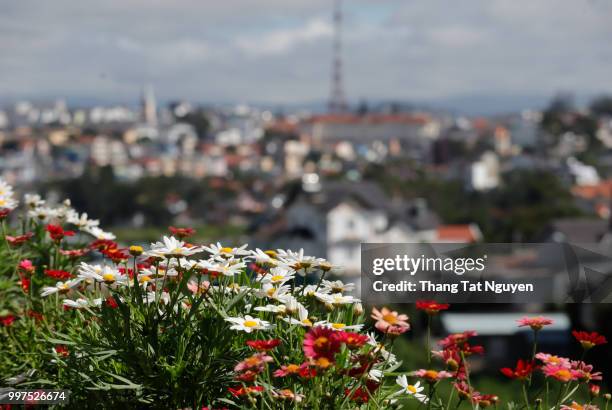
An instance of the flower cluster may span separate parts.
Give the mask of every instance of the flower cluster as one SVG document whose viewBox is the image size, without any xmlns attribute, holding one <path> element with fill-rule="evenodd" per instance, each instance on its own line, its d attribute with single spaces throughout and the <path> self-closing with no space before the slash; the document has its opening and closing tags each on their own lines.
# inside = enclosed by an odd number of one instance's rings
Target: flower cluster
<svg viewBox="0 0 612 410">
<path fill-rule="evenodd" d="M 320 408 L 323 401 L 328 408 L 403 408 L 408 403 L 447 408 L 495 406 L 502 398 L 478 391 L 470 364 L 472 356 L 485 354 L 476 332 L 467 330 L 432 341 L 430 330 L 440 313 L 451 307 L 438 301 L 417 301 L 416 309 L 428 323 L 422 367 L 400 362 L 393 350 L 395 342 L 413 329 L 409 316 L 386 306 L 373 307 L 367 315 L 359 299 L 353 293 L 355 285 L 338 280 L 341 269 L 326 260 L 290 250 L 250 249 L 246 246 L 190 243 L 196 230 L 185 227 L 169 227 L 170 234 L 147 246 L 120 244 L 114 235 L 101 229 L 99 222 L 75 211 L 67 201 L 52 207 L 38 195 L 26 195 L 23 202 L 27 210 L 20 232 L 5 232 L 5 243 L 0 250 L 10 262 L 11 291 L 22 296 L 18 303 L 0 306 L 0 336 L 10 330 L 12 339 L 30 340 L 32 328 L 41 333 L 40 340 L 30 348 L 43 350 L 18 352 L 0 364 L 16 361 L 18 357 L 42 357 L 39 362 L 24 361 L 5 371 L 21 383 L 36 383 L 36 379 L 57 380 L 57 386 L 71 385 L 74 397 L 88 398 L 92 391 L 101 392 L 122 391 L 108 400 L 140 401 L 144 407 L 154 402 L 164 408 L 223 408 L 230 407 L 293 408 Z M 575 360 L 537 351 L 537 334 L 553 321 L 543 317 L 519 319 L 519 326 L 531 328 L 535 335 L 532 358 L 519 360 L 514 367 L 500 369 L 503 376 L 523 383 L 526 408 L 535 408 L 541 398 L 527 392 L 537 374 L 544 383 L 559 384 L 557 408 L 594 408 L 594 402 L 582 407 L 575 401 L 577 389 L 586 389 L 593 398 L 600 396 L 602 374 L 584 360 Z M 575 331 L 573 335 L 586 352 L 608 341 L 596 332 Z M 0 208 L 7 211 L 4 218 L 18 206 L 11 187 L 0 180 Z M 112 406 L 126 407 L 119 401 Z"/>
</svg>

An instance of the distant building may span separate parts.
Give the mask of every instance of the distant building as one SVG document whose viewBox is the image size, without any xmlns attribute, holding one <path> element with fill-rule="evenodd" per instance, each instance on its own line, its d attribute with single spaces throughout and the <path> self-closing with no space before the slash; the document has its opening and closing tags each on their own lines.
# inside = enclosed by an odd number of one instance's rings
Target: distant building
<svg viewBox="0 0 612 410">
<path fill-rule="evenodd" d="M 500 166 L 498 158 L 496 154 L 492 152 L 485 152 L 479 161 L 474 162 L 471 166 L 470 173 L 470 184 L 472 189 L 479 191 L 485 191 L 497 188 L 500 182 Z"/>
<path fill-rule="evenodd" d="M 345 141 L 355 144 L 372 144 L 376 142 L 381 142 L 392 147 L 394 152 L 398 152 L 400 147 L 409 153 L 416 155 L 428 152 L 433 141 L 440 136 L 440 124 L 430 116 L 425 114 L 367 114 L 362 116 L 351 114 L 330 114 L 324 115 L 312 116 L 301 122 L 299 126 L 300 134 L 312 140 L 315 145 L 327 145 Z"/>
<path fill-rule="evenodd" d="M 149 85 L 145 88 L 143 92 L 142 103 L 142 112 L 143 120 L 147 125 L 152 126 L 156 126 L 158 122 L 157 117 L 157 106 L 155 97 L 153 87 Z"/>
<path fill-rule="evenodd" d="M 333 263 L 342 266 L 346 275 L 357 275 L 360 271 L 360 257 L 361 243 L 371 242 L 388 243 L 440 242 L 469 243 L 481 240 L 483 236 L 476 225 L 440 225 L 438 217 L 429 209 L 424 199 L 417 199 L 407 202 L 395 202 L 389 199 L 377 185 L 366 182 L 353 183 L 349 182 L 324 182 L 316 190 L 300 191 L 284 204 L 283 208 L 256 229 L 253 235 L 254 239 L 264 242 L 261 246 L 272 248 L 304 249 L 307 254 L 324 256 Z"/>
</svg>

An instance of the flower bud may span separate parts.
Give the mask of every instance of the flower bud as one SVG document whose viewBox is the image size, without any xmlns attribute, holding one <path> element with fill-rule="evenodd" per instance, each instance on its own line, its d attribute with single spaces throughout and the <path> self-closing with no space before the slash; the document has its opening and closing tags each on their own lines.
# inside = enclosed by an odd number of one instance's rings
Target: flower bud
<svg viewBox="0 0 612 410">
<path fill-rule="evenodd" d="M 363 306 L 362 304 L 358 302 L 353 305 L 353 310 L 354 314 L 359 315 L 363 314 L 364 311 Z"/>
<path fill-rule="evenodd" d="M 141 246 L 133 245 L 129 247 L 129 253 L 133 256 L 141 256 L 144 251 L 142 247 Z"/>
</svg>

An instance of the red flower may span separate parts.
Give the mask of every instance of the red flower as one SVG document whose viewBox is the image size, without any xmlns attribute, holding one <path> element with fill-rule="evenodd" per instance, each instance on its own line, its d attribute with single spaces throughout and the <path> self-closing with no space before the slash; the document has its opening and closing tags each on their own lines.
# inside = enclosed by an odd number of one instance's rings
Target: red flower
<svg viewBox="0 0 612 410">
<path fill-rule="evenodd" d="M 365 345 L 369 340 L 368 336 L 356 333 L 340 331 L 336 333 L 337 337 L 339 338 L 340 342 L 346 344 L 348 348 L 353 349 L 361 347 Z"/>
<path fill-rule="evenodd" d="M 4 220 L 9 214 L 12 210 L 8 208 L 1 208 L 0 211 L 0 220 Z"/>
<path fill-rule="evenodd" d="M 48 224 L 45 229 L 49 234 L 52 240 L 59 242 L 65 237 L 70 236 L 74 236 L 75 232 L 70 230 L 66 231 L 59 225 Z"/>
<path fill-rule="evenodd" d="M 93 249 L 100 251 L 108 249 L 113 249 L 118 247 L 117 243 L 111 240 L 102 239 L 98 239 L 91 242 L 89 245 L 90 248 Z"/>
<path fill-rule="evenodd" d="M 503 368 L 499 370 L 506 376 L 512 379 L 525 380 L 529 377 L 536 368 L 535 362 L 531 361 L 526 361 L 519 359 L 514 369 L 510 368 Z"/>
<path fill-rule="evenodd" d="M 589 387 L 589 395 L 593 398 L 598 397 L 600 393 L 600 386 L 595 384 L 590 384 Z"/>
<path fill-rule="evenodd" d="M 544 327 L 553 324 L 553 320 L 546 317 L 540 316 L 534 317 L 524 317 L 516 321 L 520 325 L 517 327 L 530 327 L 532 330 L 537 331 L 541 330 Z"/>
<path fill-rule="evenodd" d="M 437 343 L 445 349 L 456 349 L 460 352 L 462 352 L 466 355 L 477 354 L 482 354 L 484 351 L 484 347 L 477 345 L 473 346 L 468 343 L 469 338 L 476 336 L 478 334 L 474 331 L 464 331 L 466 332 L 451 334 Z"/>
<path fill-rule="evenodd" d="M 191 228 L 184 228 L 169 226 L 168 228 L 171 233 L 181 239 L 183 239 L 191 236 L 196 232 L 195 229 Z"/>
<path fill-rule="evenodd" d="M 247 387 L 228 388 L 228 391 L 235 397 L 242 397 L 247 395 L 254 394 L 261 392 L 264 390 L 263 386 L 245 386 Z"/>
<path fill-rule="evenodd" d="M 272 350 L 281 344 L 281 343 L 280 339 L 273 339 L 269 340 L 250 340 L 246 341 L 246 344 L 250 347 L 256 350 L 261 351 L 268 351 Z"/>
<path fill-rule="evenodd" d="M 45 275 L 52 278 L 60 280 L 64 280 L 72 278 L 72 274 L 69 272 L 62 270 L 50 270 L 48 269 L 44 271 Z"/>
<path fill-rule="evenodd" d="M 56 345 L 55 348 L 56 353 L 60 356 L 67 357 L 69 354 L 69 349 L 64 345 Z"/>
<path fill-rule="evenodd" d="M 447 310 L 450 306 L 449 304 L 434 302 L 436 301 L 425 300 L 421 301 L 416 301 L 416 308 L 425 312 L 429 315 L 433 315 L 439 313 L 440 311 Z"/>
<path fill-rule="evenodd" d="M 25 293 L 28 293 L 30 288 L 31 282 L 31 280 L 23 275 L 20 271 L 19 274 L 20 279 L 19 283 L 22 289 Z"/>
<path fill-rule="evenodd" d="M 8 327 L 12 325 L 16 319 L 15 315 L 9 314 L 8 315 L 0 316 L 0 325 L 5 326 L 3 327 Z"/>
<path fill-rule="evenodd" d="M 13 246 L 17 246 L 22 244 L 29 240 L 33 235 L 32 231 L 22 235 L 16 236 L 14 236 L 6 235 L 5 238 L 9 244 Z"/>
<path fill-rule="evenodd" d="M 27 313 L 27 316 L 32 318 L 36 320 L 37 321 L 42 321 L 44 317 L 43 318 L 43 314 L 33 310 L 29 310 Z"/>
<path fill-rule="evenodd" d="M 499 400 L 499 397 L 495 395 L 487 394 L 482 394 L 477 392 L 473 395 L 472 399 L 472 403 L 477 405 L 481 408 L 485 408 L 491 405 L 495 405 Z"/>
<path fill-rule="evenodd" d="M 585 350 L 588 350 L 598 345 L 606 344 L 607 342 L 606 338 L 598 333 L 594 332 L 589 333 L 584 331 L 579 331 L 573 330 L 572 334 Z"/>
<path fill-rule="evenodd" d="M 108 297 L 107 297 L 105 301 L 107 306 L 112 309 L 114 309 L 118 307 L 118 305 L 114 297 L 110 296 Z"/>
<path fill-rule="evenodd" d="M 242 382 L 253 382 L 259 373 L 252 370 L 247 370 L 243 372 L 237 375 L 236 375 L 235 379 Z"/>
<path fill-rule="evenodd" d="M 86 248 L 82 248 L 84 249 L 74 249 L 68 250 L 60 249 L 59 253 L 60 252 L 63 255 L 73 259 L 81 257 L 88 253 L 90 250 Z"/>
<path fill-rule="evenodd" d="M 369 401 L 369 397 L 370 397 L 369 393 L 366 389 L 361 386 L 358 387 L 358 388 L 353 391 L 353 389 L 349 388 L 345 388 L 345 396 L 350 398 L 350 400 L 355 402 L 359 404 L 367 403 Z"/>
<path fill-rule="evenodd" d="M 119 263 L 128 259 L 129 258 L 129 254 L 123 249 L 115 248 L 108 248 L 106 249 L 101 249 L 100 252 L 105 256 L 112 260 L 113 262 L 118 263 Z"/>
<path fill-rule="evenodd" d="M 335 331 L 325 327 L 317 327 L 311 329 L 304 337 L 303 348 L 305 356 L 311 359 L 325 358 L 333 362 L 335 354 L 340 350 L 341 344 L 340 338 L 338 336 Z"/>
<path fill-rule="evenodd" d="M 365 386 L 360 386 L 356 389 L 352 388 L 345 388 L 345 396 L 350 398 L 350 400 L 355 402 L 359 404 L 368 403 L 370 396 L 379 388 L 379 383 L 372 380 L 367 380 Z"/>
<path fill-rule="evenodd" d="M 27 259 L 21 260 L 18 266 L 19 270 L 20 270 L 26 273 L 30 273 L 34 272 L 35 268 L 31 261 Z"/>
</svg>

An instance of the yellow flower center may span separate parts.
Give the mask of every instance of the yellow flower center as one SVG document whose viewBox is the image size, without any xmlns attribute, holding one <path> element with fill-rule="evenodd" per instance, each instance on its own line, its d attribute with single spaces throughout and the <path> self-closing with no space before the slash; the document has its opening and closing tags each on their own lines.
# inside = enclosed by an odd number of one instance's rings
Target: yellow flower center
<svg viewBox="0 0 612 410">
<path fill-rule="evenodd" d="M 406 388 L 407 391 L 413 394 L 417 393 L 417 388 L 413 385 L 408 385 Z"/>
<path fill-rule="evenodd" d="M 270 279 L 274 282 L 277 282 L 283 279 L 285 277 L 281 275 L 275 275 Z"/>
<path fill-rule="evenodd" d="M 435 380 L 438 376 L 438 372 L 434 370 L 428 370 L 427 372 L 426 370 L 424 377 L 430 380 Z"/>
<path fill-rule="evenodd" d="M 247 320 L 243 323 L 245 327 L 252 328 L 258 326 L 258 323 L 256 321 L 252 320 Z"/>
<path fill-rule="evenodd" d="M 6 204 L 6 200 L 1 198 L 0 199 L 0 206 L 4 206 Z"/>
<path fill-rule="evenodd" d="M 290 373 L 295 373 L 299 370 L 299 366 L 295 364 L 290 364 L 286 366 L 286 371 Z"/>
<path fill-rule="evenodd" d="M 324 369 L 328 368 L 331 364 L 331 363 L 328 358 L 323 357 L 321 357 L 316 360 L 316 365 Z"/>
<path fill-rule="evenodd" d="M 176 248 L 172 250 L 172 254 L 181 254 L 183 253 L 183 249 L 181 248 Z"/>
<path fill-rule="evenodd" d="M 304 319 L 303 321 L 302 319 L 302 324 L 304 324 L 306 326 L 311 326 L 313 325 L 311 321 L 308 319 Z"/>
<path fill-rule="evenodd" d="M 337 330 L 343 329 L 346 325 L 342 323 L 333 323 L 332 325 L 332 329 L 333 328 Z"/>
<path fill-rule="evenodd" d="M 115 281 L 115 277 L 114 274 L 110 273 L 105 273 L 107 274 L 102 275 L 102 277 L 105 282 L 109 282 L 111 283 Z"/>
<path fill-rule="evenodd" d="M 383 316 L 383 320 L 392 325 L 398 322 L 396 316 L 390 313 Z"/>
<path fill-rule="evenodd" d="M 224 253 L 228 254 L 233 252 L 233 248 L 229 247 L 222 247 L 220 250 L 221 253 Z"/>
<path fill-rule="evenodd" d="M 323 336 L 322 336 L 318 338 L 317 338 L 314 343 L 317 347 L 321 347 L 328 343 L 328 338 Z"/>
<path fill-rule="evenodd" d="M 274 287 L 271 288 L 267 290 L 269 291 L 266 292 L 269 297 L 272 297 L 276 291 L 276 288 L 272 288 Z"/>
<path fill-rule="evenodd" d="M 152 279 L 149 276 L 145 275 L 146 276 L 142 276 L 139 281 L 141 282 L 139 283 L 144 283 L 149 281 Z"/>
<path fill-rule="evenodd" d="M 559 370 L 555 373 L 558 378 L 564 380 L 568 380 L 571 378 L 571 374 L 569 370 L 565 369 L 560 369 L 562 370 Z"/>
</svg>

